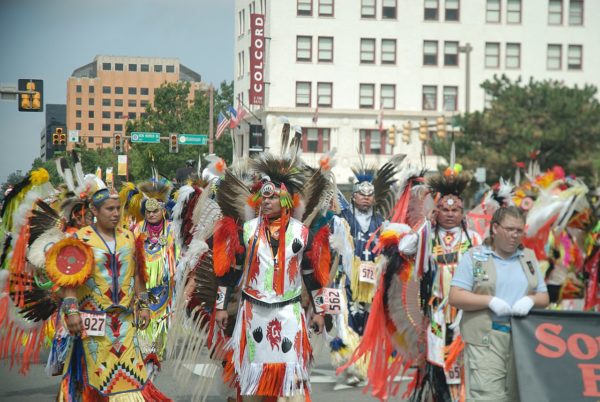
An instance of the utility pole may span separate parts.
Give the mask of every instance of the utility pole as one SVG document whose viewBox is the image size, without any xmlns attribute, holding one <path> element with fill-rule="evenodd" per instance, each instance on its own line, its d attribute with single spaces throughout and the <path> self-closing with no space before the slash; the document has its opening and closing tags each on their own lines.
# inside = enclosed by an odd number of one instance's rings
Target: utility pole
<svg viewBox="0 0 600 402">
<path fill-rule="evenodd" d="M 465 112 L 468 113 L 470 112 L 470 54 L 473 48 L 468 41 L 465 46 L 459 46 L 459 52 L 467 54 L 466 55 L 465 80 Z"/>
<path fill-rule="evenodd" d="M 214 154 L 214 118 L 213 114 L 214 106 L 214 101 L 213 88 L 212 83 L 209 87 L 209 154 Z"/>
</svg>

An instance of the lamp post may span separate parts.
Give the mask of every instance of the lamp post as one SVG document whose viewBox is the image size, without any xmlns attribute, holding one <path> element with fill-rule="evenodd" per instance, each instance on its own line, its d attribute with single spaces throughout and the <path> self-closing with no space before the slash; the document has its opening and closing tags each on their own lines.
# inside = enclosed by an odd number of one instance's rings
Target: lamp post
<svg viewBox="0 0 600 402">
<path fill-rule="evenodd" d="M 465 111 L 467 114 L 470 110 L 470 54 L 473 49 L 473 47 L 467 42 L 464 47 L 460 45 L 458 49 L 460 53 L 465 53 L 466 55 L 465 81 Z"/>
</svg>

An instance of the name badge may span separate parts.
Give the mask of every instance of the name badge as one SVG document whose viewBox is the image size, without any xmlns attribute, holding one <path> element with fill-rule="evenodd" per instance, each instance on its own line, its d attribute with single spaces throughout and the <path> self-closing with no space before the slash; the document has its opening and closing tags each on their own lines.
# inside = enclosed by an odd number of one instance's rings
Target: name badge
<svg viewBox="0 0 600 402">
<path fill-rule="evenodd" d="M 85 335 L 94 337 L 95 336 L 105 336 L 106 313 L 96 314 L 81 312 L 80 315 L 82 319 Z"/>
<path fill-rule="evenodd" d="M 375 274 L 375 263 L 366 261 L 360 263 L 359 270 L 359 281 L 361 282 L 374 284 L 376 283 Z"/>
</svg>

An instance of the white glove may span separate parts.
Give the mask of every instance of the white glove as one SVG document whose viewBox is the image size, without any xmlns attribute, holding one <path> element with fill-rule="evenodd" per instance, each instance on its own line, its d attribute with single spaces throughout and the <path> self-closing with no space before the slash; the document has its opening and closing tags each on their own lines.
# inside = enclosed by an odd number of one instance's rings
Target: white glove
<svg viewBox="0 0 600 402">
<path fill-rule="evenodd" d="M 512 309 L 512 313 L 517 316 L 524 316 L 528 314 L 531 309 L 534 305 L 534 302 L 532 298 L 527 296 L 525 296 L 520 299 L 513 304 Z"/>
<path fill-rule="evenodd" d="M 496 315 L 501 316 L 507 316 L 511 315 L 512 311 L 510 305 L 505 301 L 496 297 L 493 297 L 489 303 L 488 306 Z"/>
</svg>

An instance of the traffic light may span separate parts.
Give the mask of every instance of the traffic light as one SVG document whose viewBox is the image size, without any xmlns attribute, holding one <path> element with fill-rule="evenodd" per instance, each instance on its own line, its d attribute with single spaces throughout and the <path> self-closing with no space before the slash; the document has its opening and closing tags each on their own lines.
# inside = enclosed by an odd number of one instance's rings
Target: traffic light
<svg viewBox="0 0 600 402">
<path fill-rule="evenodd" d="M 113 151 L 116 153 L 120 153 L 122 150 L 122 137 L 121 133 L 114 133 L 113 138 Z"/>
<path fill-rule="evenodd" d="M 58 145 L 59 143 L 59 134 L 58 129 L 55 129 L 55 131 L 52 135 L 52 144 L 54 145 Z"/>
<path fill-rule="evenodd" d="M 171 153 L 178 153 L 178 135 L 176 134 L 170 134 L 169 147 L 170 154 Z"/>
<path fill-rule="evenodd" d="M 410 121 L 408 121 L 404 123 L 403 128 L 403 134 L 402 132 L 403 141 L 404 143 L 409 144 L 411 140 L 412 122 Z"/>
<path fill-rule="evenodd" d="M 59 144 L 65 146 L 66 146 L 67 142 L 67 136 L 63 129 L 63 128 L 58 127 L 57 129 L 56 127 L 56 133 L 58 134 L 59 138 Z"/>
<path fill-rule="evenodd" d="M 428 140 L 428 122 L 426 118 L 424 118 L 420 121 L 419 126 L 419 139 L 424 142 Z"/>
<path fill-rule="evenodd" d="M 18 79 L 18 91 L 27 91 L 31 93 L 19 93 L 18 106 L 18 111 L 35 112 L 39 112 L 43 111 L 43 80 L 31 79 Z"/>
<path fill-rule="evenodd" d="M 388 133 L 388 141 L 390 146 L 394 148 L 395 142 L 396 129 L 395 125 L 393 125 L 389 128 Z"/>
<path fill-rule="evenodd" d="M 439 116 L 436 121 L 437 127 L 437 136 L 442 139 L 446 137 L 446 124 L 445 117 L 443 116 Z"/>
</svg>

